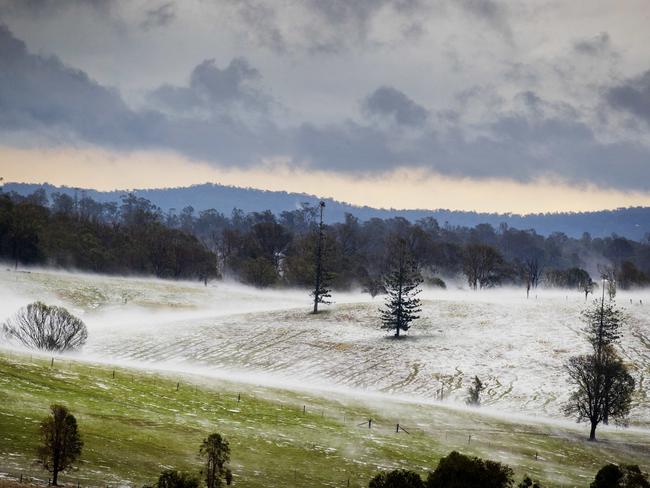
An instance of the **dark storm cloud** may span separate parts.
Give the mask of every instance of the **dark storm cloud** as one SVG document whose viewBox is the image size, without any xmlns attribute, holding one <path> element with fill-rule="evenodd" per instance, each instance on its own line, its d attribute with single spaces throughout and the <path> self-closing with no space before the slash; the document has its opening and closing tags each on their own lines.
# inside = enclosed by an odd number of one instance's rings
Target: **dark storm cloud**
<svg viewBox="0 0 650 488">
<path fill-rule="evenodd" d="M 617 189 L 650 190 L 650 152 L 646 146 L 631 142 L 602 143 L 573 107 L 547 99 L 533 90 L 521 91 L 505 104 L 500 101 L 492 105 L 490 122 L 466 123 L 463 111 L 473 107 L 492 89 L 478 87 L 466 95 L 463 106 L 444 120 L 437 111 L 434 116 L 404 93 L 387 86 L 371 92 L 363 101 L 363 110 L 374 117 L 387 117 L 414 130 L 396 130 L 393 124 L 346 120 L 319 125 L 309 121 L 290 127 L 279 127 L 267 105 L 269 99 L 259 86 L 261 74 L 244 59 L 236 58 L 224 67 L 209 59 L 194 68 L 186 86 L 164 85 L 152 95 L 159 107 L 165 105 L 166 109 L 135 110 L 128 106 L 117 91 L 99 84 L 82 71 L 71 68 L 56 58 L 32 54 L 6 27 L 0 27 L 0 135 L 5 143 L 16 133 L 54 136 L 63 143 L 79 141 L 116 149 L 165 149 L 218 164 L 243 167 L 277 156 L 297 166 L 311 166 L 342 173 L 367 172 L 377 174 L 406 166 L 429 169 L 450 176 L 480 178 L 502 178 L 526 182 L 545 176 L 557 177 L 575 184 L 591 183 Z M 610 89 L 607 93 L 608 103 L 650 122 L 650 76 L 649 72 Z"/>
<path fill-rule="evenodd" d="M 156 114 L 146 112 L 137 115 L 127 107 L 117 92 L 100 85 L 90 78 L 82 71 L 66 67 L 57 57 L 43 57 L 28 53 L 24 42 L 17 40 L 5 26 L 0 25 L 0 110 L 0 125 L 6 129 L 39 129 L 48 130 L 57 127 L 76 132 L 84 138 L 94 141 L 123 145 L 139 143 L 149 138 L 149 127 L 156 125 Z"/>
<path fill-rule="evenodd" d="M 163 85 L 150 94 L 151 100 L 173 110 L 182 112 L 198 108 L 209 109 L 220 109 L 227 108 L 234 104 L 239 104 L 245 107 L 257 110 L 266 110 L 270 99 L 252 85 L 261 78 L 259 71 L 250 65 L 245 58 L 235 58 L 224 68 L 219 68 L 214 59 L 205 60 L 193 69 L 188 86 Z"/>
<path fill-rule="evenodd" d="M 111 12 L 117 3 L 117 0 L 0 0 L 0 15 L 7 14 L 22 16 L 46 16 L 63 13 L 69 9 L 77 9 L 82 8 L 94 10 L 101 14 L 107 14 Z"/>
<path fill-rule="evenodd" d="M 605 95 L 606 99 L 610 106 L 618 110 L 627 112 L 650 124 L 650 69 L 636 78 L 626 80 L 619 84 L 608 89 Z"/>
<path fill-rule="evenodd" d="M 428 111 L 423 107 L 415 102 L 401 91 L 389 86 L 383 86 L 377 89 L 362 101 L 362 109 L 364 113 L 368 115 L 389 118 L 401 125 L 420 126 L 426 122 L 428 115 Z"/>
<path fill-rule="evenodd" d="M 127 106 L 117 91 L 98 84 L 82 71 L 70 68 L 55 57 L 44 57 L 28 53 L 24 43 L 14 37 L 5 26 L 0 26 L 0 126 L 5 137 L 11 132 L 24 131 L 49 135 L 63 142 L 69 142 L 70 138 L 114 148 L 126 149 L 165 148 L 177 150 L 191 156 L 214 160 L 224 159 L 231 164 L 245 163 L 269 153 L 280 142 L 275 142 L 275 130 L 272 124 L 261 124 L 259 131 L 253 131 L 235 117 L 225 112 L 193 119 L 185 117 L 172 118 L 154 110 L 135 111 Z M 192 93 L 205 97 L 215 103 L 234 97 L 246 97 L 238 88 L 240 80 L 255 77 L 257 72 L 241 60 L 236 59 L 224 70 L 217 69 L 211 61 L 204 62 L 195 69 L 192 75 Z"/>
<path fill-rule="evenodd" d="M 170 24 L 176 18 L 176 12 L 175 5 L 172 1 L 161 4 L 157 7 L 149 9 L 145 11 L 145 18 L 141 23 L 141 27 L 146 30 L 158 27 L 163 27 Z"/>
</svg>

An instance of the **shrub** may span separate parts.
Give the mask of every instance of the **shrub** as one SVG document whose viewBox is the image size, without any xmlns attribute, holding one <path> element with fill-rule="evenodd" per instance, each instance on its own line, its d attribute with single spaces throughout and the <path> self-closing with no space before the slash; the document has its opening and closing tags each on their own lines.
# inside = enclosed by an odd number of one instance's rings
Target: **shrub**
<svg viewBox="0 0 650 488">
<path fill-rule="evenodd" d="M 199 479 L 195 476 L 188 473 L 179 471 L 172 469 L 168 469 L 161 473 L 155 486 L 157 488 L 198 488 L 200 484 Z"/>
<path fill-rule="evenodd" d="M 435 471 L 429 474 L 426 484 L 426 488 L 508 488 L 512 486 L 513 478 L 513 472 L 511 468 L 498 462 L 467 456 L 454 451 L 441 459 Z"/>
<path fill-rule="evenodd" d="M 614 464 L 608 464 L 601 468 L 595 476 L 595 480 L 591 483 L 590 488 L 650 488 L 650 483 L 646 475 L 643 474 L 638 465 L 628 465 L 618 466 Z"/>
<path fill-rule="evenodd" d="M 49 306 L 41 302 L 35 302 L 22 308 L 12 317 L 3 324 L 2 330 L 4 335 L 9 339 L 15 339 L 29 348 L 50 351 L 62 352 L 77 349 L 84 345 L 87 339 L 87 329 L 83 321 L 73 315 L 63 307 Z"/>
<path fill-rule="evenodd" d="M 370 480 L 369 484 L 369 488 L 424 488 L 424 484 L 419 474 L 408 470 L 392 470 L 394 471 L 380 473 Z"/>
</svg>

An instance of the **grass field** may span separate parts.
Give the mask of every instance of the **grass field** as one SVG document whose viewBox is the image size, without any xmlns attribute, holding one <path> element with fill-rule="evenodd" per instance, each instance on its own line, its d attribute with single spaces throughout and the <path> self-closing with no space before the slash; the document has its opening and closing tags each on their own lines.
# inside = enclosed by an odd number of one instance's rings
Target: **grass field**
<svg viewBox="0 0 650 488">
<path fill-rule="evenodd" d="M 587 486 L 599 467 L 609 461 L 635 463 L 650 470 L 650 434 L 646 431 L 601 431 L 599 443 L 585 441 L 586 429 L 557 424 L 521 423 L 474 411 L 404 402 L 389 398 L 352 397 L 339 393 L 314 392 L 304 393 L 195 377 L 170 376 L 160 373 L 123 369 L 56 358 L 53 366 L 48 358 L 0 352 L 0 471 L 16 478 L 21 474 L 47 480 L 47 474 L 34 463 L 38 424 L 52 401 L 66 404 L 77 417 L 86 444 L 78 468 L 62 477 L 64 482 L 98 486 L 139 485 L 153 482 L 160 471 L 169 466 L 198 472 L 201 466 L 196 452 L 203 437 L 218 431 L 230 439 L 235 484 L 248 487 L 289 486 L 348 486 L 367 486 L 368 479 L 381 468 L 406 467 L 424 473 L 436 465 L 439 458 L 453 450 L 506 462 L 514 468 L 519 479 L 525 472 L 543 481 L 545 486 Z M 409 432 L 394 433 L 397 421 Z M 367 419 L 373 418 L 373 428 L 368 430 Z"/>
</svg>

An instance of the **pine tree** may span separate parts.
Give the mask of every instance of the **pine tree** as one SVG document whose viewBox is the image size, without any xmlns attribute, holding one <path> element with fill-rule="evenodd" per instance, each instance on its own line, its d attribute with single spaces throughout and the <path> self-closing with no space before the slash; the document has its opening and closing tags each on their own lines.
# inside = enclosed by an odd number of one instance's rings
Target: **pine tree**
<svg viewBox="0 0 650 488">
<path fill-rule="evenodd" d="M 329 298 L 331 298 L 331 290 L 328 288 L 330 275 L 324 268 L 324 236 L 323 211 L 325 204 L 322 200 L 320 203 L 320 218 L 318 230 L 317 243 L 315 257 L 314 290 L 310 293 L 314 300 L 313 314 L 318 314 L 318 304 L 330 304 Z"/>
<path fill-rule="evenodd" d="M 217 488 L 223 486 L 224 479 L 227 485 L 232 484 L 227 480 L 231 479 L 232 474 L 228 466 L 230 459 L 230 449 L 228 441 L 219 434 L 215 432 L 203 440 L 200 449 L 200 454 L 204 461 L 205 471 L 204 471 L 206 486 L 208 488 Z"/>
<path fill-rule="evenodd" d="M 417 296 L 421 292 L 420 285 L 423 281 L 414 261 L 408 252 L 405 241 L 400 239 L 394 253 L 394 267 L 385 279 L 385 286 L 387 293 L 385 307 L 380 310 L 383 329 L 395 330 L 395 337 L 400 337 L 400 331 L 408 331 L 411 322 L 419 318 L 418 314 L 421 310 L 421 303 Z"/>
</svg>

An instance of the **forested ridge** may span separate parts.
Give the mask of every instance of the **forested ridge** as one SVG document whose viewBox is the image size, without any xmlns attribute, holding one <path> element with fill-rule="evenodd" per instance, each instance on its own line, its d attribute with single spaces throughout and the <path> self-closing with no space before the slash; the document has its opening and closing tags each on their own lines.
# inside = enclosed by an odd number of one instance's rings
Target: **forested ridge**
<svg viewBox="0 0 650 488">
<path fill-rule="evenodd" d="M 632 207 L 609 210 L 578 212 L 551 212 L 521 215 L 514 213 L 495 213 L 442 209 L 415 209 L 377 208 L 362 206 L 326 198 L 328 211 L 325 216 L 325 223 L 332 224 L 345 221 L 345 214 L 350 213 L 364 221 L 374 218 L 388 219 L 401 216 L 413 222 L 428 217 L 433 217 L 442 225 L 472 227 L 481 223 L 488 223 L 496 227 L 503 223 L 522 229 L 535 229 L 537 233 L 547 236 L 556 231 L 563 232 L 571 237 L 580 238 L 585 230 L 595 237 L 605 237 L 613 233 L 635 240 L 644 239 L 650 232 L 650 207 Z M 246 188 L 217 184 L 206 183 L 186 187 L 133 190 L 135 194 L 150 201 L 164 212 L 175 209 L 179 210 L 190 205 L 198 212 L 212 208 L 228 216 L 235 206 L 246 213 L 267 209 L 278 215 L 287 210 L 293 210 L 303 202 L 316 206 L 321 199 L 314 195 Z M 103 203 L 119 201 L 123 191 L 101 191 L 46 184 L 5 183 L 5 191 L 14 191 L 24 196 L 42 188 L 50 198 L 54 193 L 64 193 L 71 197 L 85 195 Z"/>
<path fill-rule="evenodd" d="M 162 278 L 206 280 L 228 276 L 259 287 L 276 286 L 310 287 L 313 283 L 315 246 L 318 240 L 318 206 L 305 203 L 295 210 L 274 214 L 270 210 L 246 213 L 236 208 L 229 216 L 213 209 L 196 212 L 192 207 L 164 212 L 149 201 L 130 193 L 122 195 L 119 202 L 98 202 L 87 196 L 78 199 L 64 193 L 51 193 L 39 190 L 27 196 L 5 191 L 0 196 L 0 258 L 14 265 L 40 265 L 105 273 L 154 275 Z M 382 292 L 390 254 L 398 241 L 405 241 L 409 253 L 428 284 L 441 287 L 450 279 L 462 279 L 473 289 L 504 285 L 525 286 L 530 289 L 540 285 L 573 287 L 583 290 L 593 285 L 591 279 L 603 274 L 615 278 L 621 288 L 644 286 L 650 282 L 650 242 L 632 240 L 615 235 L 595 239 L 585 232 L 579 240 L 558 232 L 543 237 L 532 230 L 515 229 L 503 224 L 497 228 L 485 223 L 470 227 L 443 225 L 430 217 L 413 222 L 400 217 L 362 221 L 348 213 L 344 221 L 324 226 L 323 259 L 334 289 L 347 289 L 358 286 L 373 294 Z"/>
</svg>

